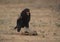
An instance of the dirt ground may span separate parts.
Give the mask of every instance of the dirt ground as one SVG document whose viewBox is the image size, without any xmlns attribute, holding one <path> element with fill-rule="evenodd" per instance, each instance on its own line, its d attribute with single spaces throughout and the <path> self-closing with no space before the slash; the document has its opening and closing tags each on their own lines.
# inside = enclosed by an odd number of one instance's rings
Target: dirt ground
<svg viewBox="0 0 60 42">
<path fill-rule="evenodd" d="M 39 9 L 32 7 L 27 4 L 28 5 L 20 4 L 9 4 L 5 5 L 0 5 L 0 42 L 60 42 L 60 13 L 55 10 L 56 9 L 48 8 L 39 8 Z M 29 36 L 23 35 L 22 36 L 20 32 L 19 34 L 16 30 L 14 30 L 15 25 L 16 27 L 16 21 L 19 16 L 21 11 L 25 8 L 28 7 L 30 9 L 31 13 L 31 18 L 30 25 L 30 29 L 33 30 L 37 31 L 38 35 L 36 36 L 30 36 L 28 35 Z M 21 32 L 25 31 L 24 30 L 24 28 L 22 28 Z"/>
</svg>

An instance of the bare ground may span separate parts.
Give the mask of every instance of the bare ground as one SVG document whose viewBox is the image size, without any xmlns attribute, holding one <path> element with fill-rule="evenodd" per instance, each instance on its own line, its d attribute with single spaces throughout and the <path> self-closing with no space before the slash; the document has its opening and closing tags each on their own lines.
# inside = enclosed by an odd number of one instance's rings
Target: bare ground
<svg viewBox="0 0 60 42">
<path fill-rule="evenodd" d="M 0 42 L 60 42 L 60 13 L 56 11 L 51 8 L 42 8 L 38 9 L 28 5 L 29 4 L 23 5 L 25 4 L 12 4 L 14 5 L 10 4 L 6 4 L 8 5 L 0 5 Z M 31 12 L 31 18 L 30 25 L 30 29 L 33 30 L 37 31 L 38 35 L 36 36 L 30 36 L 22 35 L 19 33 L 15 31 L 17 30 L 14 30 L 14 28 L 16 25 L 16 21 L 19 16 L 21 11 L 25 8 L 27 7 L 30 8 Z M 23 32 L 24 29 L 23 28 L 21 32 Z"/>
</svg>

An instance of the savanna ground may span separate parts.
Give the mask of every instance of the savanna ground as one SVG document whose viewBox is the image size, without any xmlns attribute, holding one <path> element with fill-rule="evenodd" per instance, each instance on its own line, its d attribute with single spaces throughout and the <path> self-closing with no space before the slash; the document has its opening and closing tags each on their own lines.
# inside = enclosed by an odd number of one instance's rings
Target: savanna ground
<svg viewBox="0 0 60 42">
<path fill-rule="evenodd" d="M 60 11 L 57 7 L 57 10 L 56 7 L 51 7 L 53 8 L 49 7 L 50 8 L 46 7 L 34 7 L 36 6 L 32 7 L 34 6 L 30 4 L 31 5 L 27 4 L 0 4 L 0 42 L 60 42 Z M 25 8 L 28 7 L 30 9 L 31 13 L 31 18 L 30 25 L 30 29 L 37 31 L 38 35 L 36 36 L 30 36 L 22 35 L 15 30 L 14 29 L 15 25 L 16 27 L 16 21 L 19 16 L 21 11 Z M 23 28 L 21 32 L 25 31 L 24 30 L 24 28 Z"/>
</svg>

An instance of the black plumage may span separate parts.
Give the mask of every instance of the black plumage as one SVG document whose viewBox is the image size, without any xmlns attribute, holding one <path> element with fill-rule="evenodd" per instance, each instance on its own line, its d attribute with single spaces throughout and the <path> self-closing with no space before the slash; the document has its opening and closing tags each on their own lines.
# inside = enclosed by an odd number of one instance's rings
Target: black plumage
<svg viewBox="0 0 60 42">
<path fill-rule="evenodd" d="M 21 28 L 25 28 L 23 27 L 29 28 L 29 23 L 31 15 L 30 13 L 30 9 L 27 8 L 25 9 L 21 12 L 20 16 L 17 20 L 16 27 L 13 29 L 17 29 L 17 32 L 20 32 Z"/>
</svg>

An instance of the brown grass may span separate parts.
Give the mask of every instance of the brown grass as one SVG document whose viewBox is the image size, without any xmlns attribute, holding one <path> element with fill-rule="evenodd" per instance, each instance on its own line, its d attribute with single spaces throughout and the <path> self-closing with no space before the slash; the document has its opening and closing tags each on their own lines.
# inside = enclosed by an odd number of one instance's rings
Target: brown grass
<svg viewBox="0 0 60 42">
<path fill-rule="evenodd" d="M 0 5 L 0 42 L 60 42 L 60 13 L 55 10 L 53 10 L 51 8 L 39 8 L 38 10 L 36 7 L 30 6 L 27 4 L 24 5 L 24 4 L 7 4 L 7 5 Z M 14 30 L 14 28 L 16 24 L 16 21 L 18 17 L 20 15 L 20 12 L 26 7 L 30 8 L 31 11 L 31 21 L 30 21 L 30 29 L 35 30 L 38 32 L 38 36 L 25 36 L 20 34 L 20 33 L 16 32 L 16 30 Z M 23 31 L 23 28 L 22 31 Z M 56 24 L 56 23 L 58 23 Z M 58 24 L 58 25 L 57 25 Z"/>
</svg>

